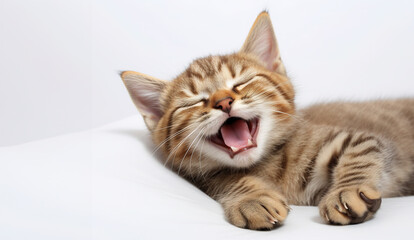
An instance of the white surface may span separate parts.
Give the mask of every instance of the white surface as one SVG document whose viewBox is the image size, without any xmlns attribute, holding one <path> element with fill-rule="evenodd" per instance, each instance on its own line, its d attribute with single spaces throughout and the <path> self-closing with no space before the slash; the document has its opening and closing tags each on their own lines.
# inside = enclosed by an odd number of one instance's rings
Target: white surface
<svg viewBox="0 0 414 240">
<path fill-rule="evenodd" d="M 74 0 L 66 1 L 44 0 L 39 1 L 23 0 L 1 0 L 0 8 L 0 145 L 10 145 L 94 127 L 137 114 L 117 73 L 120 70 L 134 70 L 165 79 L 171 79 L 182 71 L 192 59 L 211 54 L 232 53 L 240 48 L 257 14 L 265 8 L 270 11 L 284 62 L 298 92 L 298 102 L 302 105 L 322 99 L 356 99 L 389 96 L 414 95 L 414 72 L 411 67 L 414 60 L 414 1 L 401 0 L 389 1 L 368 0 L 364 1 L 330 0 L 309 1 L 305 0 L 225 0 L 206 0 L 202 1 L 180 0 L 169 1 L 165 0 L 148 1 L 142 0 Z"/>
<path fill-rule="evenodd" d="M 412 217 L 414 213 L 414 197 L 384 199 L 382 206 L 374 219 L 363 224 L 348 226 L 331 226 L 322 224 L 316 207 L 300 207 L 294 206 L 284 225 L 278 229 L 268 232 L 259 232 L 236 228 L 225 221 L 220 205 L 211 199 L 196 188 L 162 166 L 151 153 L 152 144 L 142 121 L 136 116 L 97 129 L 48 139 L 16 146 L 0 148 L 0 238 L 5 240 L 24 239 L 36 240 L 59 239 L 196 239 L 343 239 L 412 239 Z"/>
</svg>

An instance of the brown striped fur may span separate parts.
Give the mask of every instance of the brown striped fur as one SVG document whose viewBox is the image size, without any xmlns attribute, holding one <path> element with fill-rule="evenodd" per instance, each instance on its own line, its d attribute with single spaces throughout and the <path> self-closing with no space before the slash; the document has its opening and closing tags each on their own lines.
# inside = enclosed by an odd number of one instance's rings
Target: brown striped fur
<svg viewBox="0 0 414 240">
<path fill-rule="evenodd" d="M 330 224 L 344 224 L 359 223 L 371 218 L 380 206 L 381 197 L 396 197 L 414 193 L 414 99 L 381 100 L 366 102 L 340 102 L 319 104 L 297 111 L 294 102 L 294 89 L 286 74 L 268 14 L 264 11 L 257 18 L 241 50 L 233 54 L 221 56 L 210 56 L 196 60 L 180 75 L 169 83 L 132 71 L 123 72 L 121 76 L 133 100 L 152 134 L 157 150 L 163 152 L 165 164 L 184 177 L 222 204 L 227 219 L 236 226 L 252 229 L 271 229 L 283 222 L 289 211 L 288 204 L 307 205 L 318 205 L 322 217 Z M 219 132 L 221 127 L 229 117 L 238 117 L 246 120 L 259 119 L 257 145 L 232 157 L 225 151 L 212 144 L 211 138 Z M 224 99 L 231 99 L 231 112 L 227 114 L 216 106 Z"/>
</svg>

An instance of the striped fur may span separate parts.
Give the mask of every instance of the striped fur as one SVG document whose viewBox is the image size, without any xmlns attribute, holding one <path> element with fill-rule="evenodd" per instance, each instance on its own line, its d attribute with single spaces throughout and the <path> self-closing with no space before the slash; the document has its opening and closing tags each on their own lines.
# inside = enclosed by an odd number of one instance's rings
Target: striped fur
<svg viewBox="0 0 414 240">
<path fill-rule="evenodd" d="M 161 81 L 133 71 L 123 72 L 121 76 L 137 108 L 141 112 L 157 146 L 155 150 L 163 152 L 165 164 L 184 177 L 222 204 L 227 218 L 235 226 L 252 229 L 271 229 L 283 222 L 289 211 L 288 204 L 305 205 L 318 205 L 322 217 L 330 224 L 344 224 L 359 223 L 371 218 L 380 206 L 381 198 L 414 194 L 414 99 L 382 100 L 366 102 L 341 102 L 320 104 L 299 110 L 295 109 L 293 87 L 288 78 L 281 58 L 268 14 L 264 11 L 258 17 L 241 50 L 234 54 L 219 56 L 210 56 L 196 60 L 181 74 L 171 82 Z M 227 152 L 212 144 L 211 140 L 230 116 L 250 121 L 258 120 L 256 146 L 231 157 Z M 217 108 L 219 101 L 231 98 L 231 111 L 227 113 Z"/>
</svg>

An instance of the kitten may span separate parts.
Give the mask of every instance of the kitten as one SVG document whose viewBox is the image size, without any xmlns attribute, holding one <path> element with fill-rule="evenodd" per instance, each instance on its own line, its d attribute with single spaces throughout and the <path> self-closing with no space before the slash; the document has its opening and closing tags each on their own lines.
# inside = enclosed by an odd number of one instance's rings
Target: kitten
<svg viewBox="0 0 414 240">
<path fill-rule="evenodd" d="M 253 229 L 271 229 L 281 224 L 289 212 L 288 204 L 303 205 L 318 205 L 321 217 L 328 223 L 341 225 L 359 223 L 370 219 L 380 207 L 382 198 L 414 194 L 414 99 L 407 99 L 349 103 L 341 102 L 316 105 L 297 111 L 294 102 L 295 92 L 284 68 L 268 12 L 262 12 L 257 18 L 240 51 L 234 54 L 219 56 L 210 56 L 196 60 L 180 75 L 169 83 L 134 71 L 124 71 L 121 76 L 133 101 L 142 115 L 156 145 L 156 150 L 163 151 L 165 164 L 223 205 L 225 215 L 229 222 L 239 227 Z"/>
</svg>

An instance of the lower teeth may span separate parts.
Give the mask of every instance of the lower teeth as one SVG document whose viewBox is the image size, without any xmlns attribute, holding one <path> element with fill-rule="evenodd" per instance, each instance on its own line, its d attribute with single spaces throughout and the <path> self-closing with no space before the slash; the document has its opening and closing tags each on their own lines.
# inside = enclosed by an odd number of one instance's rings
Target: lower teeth
<svg viewBox="0 0 414 240">
<path fill-rule="evenodd" d="M 231 146 L 230 148 L 231 148 L 233 152 L 237 152 L 239 149 Z"/>
<path fill-rule="evenodd" d="M 248 139 L 248 142 L 247 147 L 238 148 L 231 146 L 230 147 L 233 152 L 236 152 L 240 150 L 240 149 L 247 150 L 249 146 L 253 145 L 252 140 L 250 139 Z"/>
</svg>

